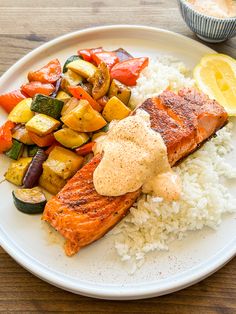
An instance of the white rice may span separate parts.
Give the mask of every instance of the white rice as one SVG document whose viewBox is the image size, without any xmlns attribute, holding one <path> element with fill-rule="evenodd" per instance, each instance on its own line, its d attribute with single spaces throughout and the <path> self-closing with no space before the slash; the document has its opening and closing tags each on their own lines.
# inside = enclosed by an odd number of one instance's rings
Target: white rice
<svg viewBox="0 0 236 314">
<path fill-rule="evenodd" d="M 130 210 L 130 214 L 108 235 L 114 235 L 115 247 L 118 254 L 122 260 L 132 264 L 132 271 L 141 266 L 145 259 L 145 255 L 149 252 L 156 250 L 168 250 L 168 246 L 170 242 L 176 239 L 182 239 L 187 233 L 187 231 L 202 229 L 205 225 L 215 229 L 220 223 L 222 218 L 222 214 L 236 210 L 236 201 L 221 182 L 221 178 L 236 178 L 236 169 L 234 169 L 224 161 L 224 156 L 232 150 L 231 137 L 232 123 L 230 123 L 217 133 L 217 137 L 213 138 L 200 149 L 190 156 L 178 166 L 174 169 L 181 176 L 183 190 L 180 201 L 174 202 L 167 202 L 162 199 L 143 194 Z M 182 64 L 178 63 L 173 64 L 172 60 L 163 62 L 159 60 L 151 60 L 149 67 L 143 73 L 139 79 L 137 85 L 134 89 L 132 99 L 132 103 L 138 104 L 148 97 L 161 92 L 169 85 L 175 89 L 185 86 L 193 86 L 193 81 L 185 76 L 186 70 Z"/>
</svg>

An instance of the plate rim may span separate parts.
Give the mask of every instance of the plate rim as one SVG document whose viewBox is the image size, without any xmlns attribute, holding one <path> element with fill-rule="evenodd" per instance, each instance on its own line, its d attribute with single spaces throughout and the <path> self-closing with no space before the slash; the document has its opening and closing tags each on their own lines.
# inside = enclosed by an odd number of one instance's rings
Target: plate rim
<svg viewBox="0 0 236 314">
<path fill-rule="evenodd" d="M 102 299 L 119 300 L 144 299 L 169 293 L 182 289 L 196 283 L 209 276 L 223 266 L 236 255 L 236 239 L 234 239 L 225 247 L 206 261 L 188 270 L 183 272 L 179 275 L 169 276 L 174 279 L 170 282 L 164 283 L 166 279 L 161 280 L 156 283 L 142 283 L 138 291 L 136 284 L 132 284 L 136 287 L 136 291 L 130 284 L 128 288 L 120 286 L 119 290 L 115 285 L 108 285 L 96 284 L 94 288 L 91 284 L 82 281 L 77 284 L 73 283 L 70 278 L 64 275 L 50 269 L 25 252 L 14 243 L 0 227 L 0 244 L 7 253 L 20 265 L 41 279 L 53 285 L 65 290 L 75 293 L 83 295 Z M 39 46 L 24 56 L 12 65 L 0 78 L 0 83 L 6 80 L 12 75 L 16 68 L 26 61 L 32 58 L 39 53 L 57 44 L 63 43 L 63 41 L 72 39 L 81 35 L 102 31 L 132 29 L 132 30 L 149 31 L 166 34 L 180 38 L 183 41 L 191 42 L 195 46 L 202 47 L 210 52 L 214 53 L 215 51 L 204 44 L 180 34 L 159 28 L 141 25 L 135 25 L 124 24 L 120 25 L 112 25 L 86 28 L 57 37 Z M 200 269 L 203 263 L 205 265 L 203 270 Z M 191 276 L 187 274 L 192 272 Z M 60 276 L 64 278 L 61 280 Z"/>
</svg>

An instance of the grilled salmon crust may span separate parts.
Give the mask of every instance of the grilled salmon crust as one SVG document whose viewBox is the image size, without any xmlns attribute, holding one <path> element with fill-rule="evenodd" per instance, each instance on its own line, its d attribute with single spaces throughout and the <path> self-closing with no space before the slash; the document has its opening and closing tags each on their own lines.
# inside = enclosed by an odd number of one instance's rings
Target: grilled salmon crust
<svg viewBox="0 0 236 314">
<path fill-rule="evenodd" d="M 194 89 L 181 89 L 177 96 L 174 92 L 166 90 L 157 97 L 147 99 L 138 109 L 142 109 L 146 111 L 150 114 L 151 128 L 160 133 L 167 147 L 168 156 L 171 167 L 178 161 L 192 152 L 202 143 L 213 134 L 227 123 L 228 116 L 224 108 L 215 101 L 210 99 L 205 95 Z"/>
<path fill-rule="evenodd" d="M 80 248 L 89 244 L 101 237 L 118 223 L 127 213 L 130 208 L 140 195 L 141 190 L 116 197 L 108 197 L 100 195 L 96 192 L 93 183 L 93 174 L 102 157 L 101 154 L 97 155 L 71 178 L 61 191 L 48 202 L 45 208 L 42 219 L 48 222 L 66 238 L 65 251 L 68 256 L 72 256 L 78 252 Z M 170 91 L 165 91 L 157 97 L 147 99 L 139 108 L 147 111 L 150 115 L 151 127 L 162 135 L 162 137 L 167 147 L 169 161 L 172 166 L 178 161 L 192 152 L 204 141 L 208 138 L 217 130 L 226 124 L 228 116 L 224 109 L 216 102 L 210 99 L 205 95 L 200 93 L 193 89 L 181 89 L 177 95 Z"/>
<path fill-rule="evenodd" d="M 71 256 L 78 252 L 80 248 L 100 238 L 116 224 L 127 214 L 128 210 L 133 204 L 140 194 L 140 190 L 135 192 L 129 193 L 125 195 L 117 197 L 108 197 L 99 195 L 96 191 L 93 184 L 93 173 L 101 160 L 101 155 L 96 155 L 95 157 L 71 178 L 61 191 L 47 203 L 43 216 L 43 219 L 47 221 L 66 238 L 65 251 L 68 256 Z"/>
</svg>

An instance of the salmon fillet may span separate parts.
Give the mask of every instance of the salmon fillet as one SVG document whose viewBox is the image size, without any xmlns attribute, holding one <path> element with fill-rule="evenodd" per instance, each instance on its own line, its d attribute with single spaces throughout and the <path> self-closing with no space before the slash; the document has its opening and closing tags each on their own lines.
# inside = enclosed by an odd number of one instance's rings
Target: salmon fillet
<svg viewBox="0 0 236 314">
<path fill-rule="evenodd" d="M 208 138 L 227 123 L 228 115 L 222 106 L 218 104 L 215 100 L 211 100 L 208 96 L 201 93 L 194 89 L 181 89 L 177 96 L 174 92 L 166 90 L 157 97 L 147 99 L 142 105 L 137 108 L 147 111 L 150 114 L 151 128 L 160 133 L 167 147 L 169 162 L 171 166 L 175 165 L 177 161 L 190 154 Z"/>
<path fill-rule="evenodd" d="M 48 222 L 59 232 L 65 237 L 65 253 L 69 256 L 76 254 L 80 248 L 89 244 L 100 238 L 112 228 L 127 214 L 129 209 L 141 194 L 141 190 L 116 197 L 108 197 L 100 195 L 96 192 L 93 183 L 93 174 L 102 157 L 100 154 L 95 156 L 92 160 L 75 174 L 58 194 L 48 201 L 44 211 L 42 219 Z M 165 91 L 157 97 L 149 98 L 139 107 L 150 114 L 151 127 L 156 131 L 160 133 L 167 147 L 169 161 L 172 167 L 178 161 L 189 154 L 197 148 L 202 142 L 208 138 L 216 131 L 226 124 L 228 116 L 224 109 L 215 101 L 210 99 L 205 95 L 200 93 L 193 89 L 183 89 L 179 91 L 178 95 L 170 91 Z"/>
</svg>

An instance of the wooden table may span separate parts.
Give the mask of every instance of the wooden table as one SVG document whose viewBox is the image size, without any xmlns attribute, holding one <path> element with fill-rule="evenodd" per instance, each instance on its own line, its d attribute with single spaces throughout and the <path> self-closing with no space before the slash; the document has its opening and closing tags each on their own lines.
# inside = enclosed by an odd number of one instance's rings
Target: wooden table
<svg viewBox="0 0 236 314">
<path fill-rule="evenodd" d="M 0 75 L 20 58 L 39 45 L 57 36 L 88 27 L 99 25 L 122 24 L 139 24 L 159 27 L 180 33 L 192 38 L 197 39 L 184 24 L 177 8 L 176 1 L 172 0 L 118 0 L 93 0 L 0 0 Z M 0 311 L 5 313 L 10 312 L 16 312 L 20 313 L 31 312 L 43 313 L 47 311 L 53 312 L 100 313 L 189 313 L 207 314 L 212 313 L 236 314 L 236 258 L 218 272 L 202 282 L 184 290 L 162 297 L 145 300 L 120 302 L 96 300 L 72 294 L 54 287 L 33 276 L 17 264 L 0 247 Z M 236 38 L 225 43 L 212 46 L 215 50 L 230 54 L 236 58 Z"/>
</svg>

